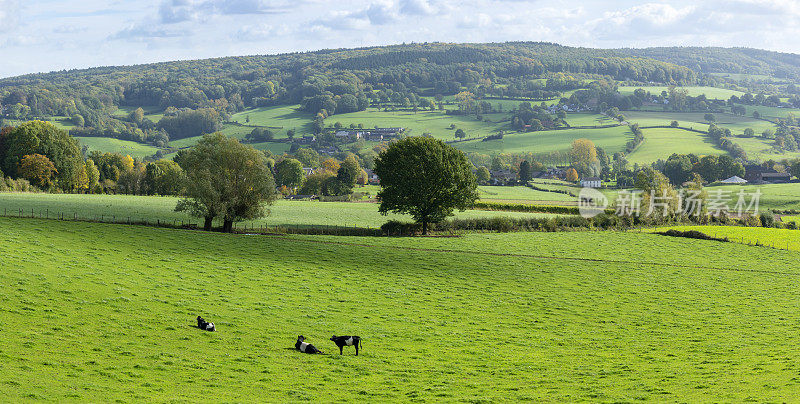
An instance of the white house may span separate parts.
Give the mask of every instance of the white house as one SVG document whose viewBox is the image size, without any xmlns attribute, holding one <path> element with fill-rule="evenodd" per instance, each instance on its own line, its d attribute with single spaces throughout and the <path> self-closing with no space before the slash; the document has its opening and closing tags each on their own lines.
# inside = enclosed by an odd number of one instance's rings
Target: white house
<svg viewBox="0 0 800 404">
<path fill-rule="evenodd" d="M 602 181 L 600 178 L 596 177 L 586 177 L 588 178 L 581 179 L 580 182 L 581 187 L 597 188 L 601 188 L 602 186 Z"/>
</svg>

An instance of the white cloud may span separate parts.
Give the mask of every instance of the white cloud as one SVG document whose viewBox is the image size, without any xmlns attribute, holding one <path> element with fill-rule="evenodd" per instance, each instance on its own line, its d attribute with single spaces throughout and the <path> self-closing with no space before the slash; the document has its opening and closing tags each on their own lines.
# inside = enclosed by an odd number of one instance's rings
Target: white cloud
<svg viewBox="0 0 800 404">
<path fill-rule="evenodd" d="M 18 0 L 0 0 L 0 32 L 9 32 L 16 28 L 19 20 L 20 6 Z"/>
</svg>

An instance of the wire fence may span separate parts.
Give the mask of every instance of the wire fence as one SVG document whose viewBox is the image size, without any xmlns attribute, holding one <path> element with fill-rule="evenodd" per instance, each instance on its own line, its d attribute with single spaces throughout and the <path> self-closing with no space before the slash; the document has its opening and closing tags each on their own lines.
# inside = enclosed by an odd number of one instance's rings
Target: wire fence
<svg viewBox="0 0 800 404">
<path fill-rule="evenodd" d="M 98 223 L 136 225 L 155 227 L 197 230 L 204 228 L 202 222 L 176 218 L 166 219 L 133 216 L 129 215 L 88 215 L 75 212 L 52 211 L 48 209 L 13 209 L 3 208 L 2 217 L 49 219 L 55 220 Z M 259 224 L 251 222 L 233 224 L 233 232 L 239 234 L 292 234 L 325 235 L 370 236 L 381 236 L 385 235 L 379 228 L 339 225 L 268 224 L 270 223 Z M 219 229 L 220 225 L 213 228 Z"/>
</svg>

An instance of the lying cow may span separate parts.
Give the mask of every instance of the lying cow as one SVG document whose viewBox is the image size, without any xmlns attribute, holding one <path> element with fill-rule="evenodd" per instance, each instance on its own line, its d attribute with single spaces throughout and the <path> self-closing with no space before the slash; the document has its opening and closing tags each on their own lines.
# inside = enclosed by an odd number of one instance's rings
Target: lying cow
<svg viewBox="0 0 800 404">
<path fill-rule="evenodd" d="M 201 316 L 197 316 L 197 324 L 198 328 L 199 328 L 206 331 L 211 331 L 211 332 L 215 331 L 215 325 L 211 322 L 206 322 Z"/>
<path fill-rule="evenodd" d="M 304 336 L 300 335 L 297 340 L 296 345 L 295 343 L 295 348 L 301 352 L 311 354 L 319 354 L 323 353 L 311 344 L 304 342 Z"/>
<path fill-rule="evenodd" d="M 358 336 L 338 336 L 334 335 L 329 339 L 332 341 L 339 347 L 340 351 L 340 355 L 343 355 L 343 346 L 354 346 L 356 351 L 356 356 L 358 355 L 361 338 Z"/>
</svg>

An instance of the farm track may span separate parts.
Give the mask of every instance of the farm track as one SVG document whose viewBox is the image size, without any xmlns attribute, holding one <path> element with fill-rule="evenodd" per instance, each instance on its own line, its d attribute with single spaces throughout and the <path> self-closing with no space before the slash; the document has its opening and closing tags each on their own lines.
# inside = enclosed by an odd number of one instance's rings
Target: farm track
<svg viewBox="0 0 800 404">
<path fill-rule="evenodd" d="M 686 269 L 700 269 L 722 271 L 771 274 L 778 275 L 800 276 L 800 273 L 776 271 L 735 268 L 689 265 L 670 263 L 664 263 L 643 261 L 620 260 L 597 258 L 573 257 L 562 257 L 530 254 L 504 253 L 464 250 L 442 249 L 415 247 L 410 247 L 344 242 L 325 240 L 313 240 L 293 238 L 280 235 L 274 235 L 268 234 L 267 237 L 295 242 L 300 241 L 312 243 L 349 246 L 360 247 L 383 248 L 390 248 L 396 250 L 402 250 L 426 252 L 465 254 L 506 257 L 513 257 L 534 259 L 589 262 L 641 265 L 645 265 L 657 267 L 668 267 Z"/>
</svg>

